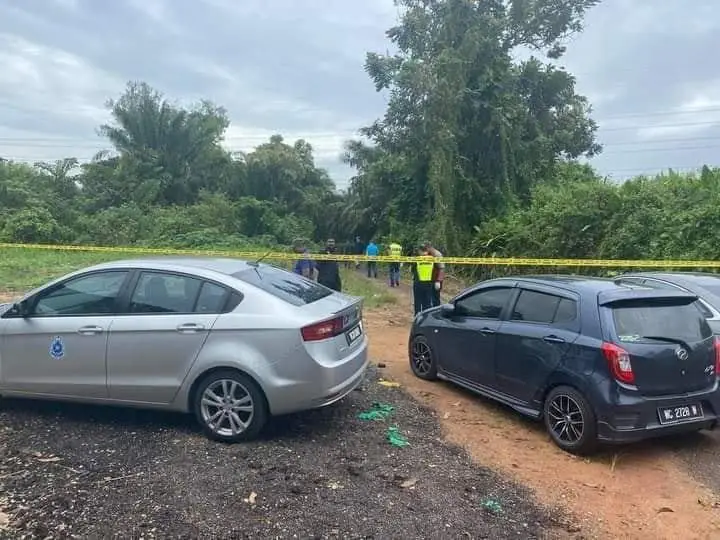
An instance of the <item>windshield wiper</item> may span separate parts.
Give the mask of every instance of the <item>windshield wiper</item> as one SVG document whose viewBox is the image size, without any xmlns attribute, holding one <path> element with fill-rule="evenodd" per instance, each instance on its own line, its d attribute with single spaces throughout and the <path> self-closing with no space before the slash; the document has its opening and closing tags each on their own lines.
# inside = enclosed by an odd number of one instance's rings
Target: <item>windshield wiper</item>
<svg viewBox="0 0 720 540">
<path fill-rule="evenodd" d="M 640 338 L 645 339 L 675 343 L 680 345 L 687 349 L 691 349 L 687 342 L 681 339 L 677 338 L 672 338 L 664 336 L 654 336 L 642 335 Z"/>
</svg>

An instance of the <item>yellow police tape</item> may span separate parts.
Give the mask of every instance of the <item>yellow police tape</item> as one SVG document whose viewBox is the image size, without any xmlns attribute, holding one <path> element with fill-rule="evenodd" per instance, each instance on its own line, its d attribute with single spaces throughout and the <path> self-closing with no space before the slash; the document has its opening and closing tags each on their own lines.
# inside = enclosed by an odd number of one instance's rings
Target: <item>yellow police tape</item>
<svg viewBox="0 0 720 540">
<path fill-rule="evenodd" d="M 470 257 L 445 257 L 436 260 L 448 264 L 501 266 L 523 266 L 584 267 L 642 268 L 720 268 L 720 261 L 684 260 L 636 260 L 524 258 Z M 251 260 L 281 260 L 285 261 L 298 259 L 299 255 L 294 253 L 229 250 L 201 250 L 136 247 L 118 247 L 96 246 L 29 244 L 19 243 L 0 243 L 0 248 L 40 249 L 44 250 L 144 254 L 173 255 L 194 255 L 234 257 Z M 409 257 L 326 254 L 311 254 L 314 260 L 324 260 L 358 262 L 362 261 L 391 262 L 415 262 L 422 259 L 418 257 Z"/>
</svg>

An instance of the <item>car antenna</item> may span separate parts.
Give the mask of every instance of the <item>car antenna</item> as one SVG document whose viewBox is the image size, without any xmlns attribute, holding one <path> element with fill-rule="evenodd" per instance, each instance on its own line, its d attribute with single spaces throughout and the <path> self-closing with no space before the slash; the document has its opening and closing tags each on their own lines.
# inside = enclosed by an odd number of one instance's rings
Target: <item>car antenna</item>
<svg viewBox="0 0 720 540">
<path fill-rule="evenodd" d="M 260 262 L 261 262 L 274 252 L 271 249 L 255 261 L 253 262 L 247 263 L 253 266 L 258 266 Z"/>
</svg>

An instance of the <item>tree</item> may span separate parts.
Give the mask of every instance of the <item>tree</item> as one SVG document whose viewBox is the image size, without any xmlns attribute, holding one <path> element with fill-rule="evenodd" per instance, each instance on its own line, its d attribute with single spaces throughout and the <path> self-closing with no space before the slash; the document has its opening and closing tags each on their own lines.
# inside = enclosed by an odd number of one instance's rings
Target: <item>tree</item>
<svg viewBox="0 0 720 540">
<path fill-rule="evenodd" d="M 391 156 L 398 156 L 390 173 L 405 180 L 383 180 L 395 184 L 387 202 L 395 209 L 425 209 L 423 233 L 456 251 L 467 243 L 475 225 L 501 212 L 516 199 L 527 202 L 533 186 L 547 180 L 559 160 L 600 152 L 594 138 L 596 126 L 589 116 L 590 108 L 586 99 L 575 92 L 573 76 L 534 57 L 520 63 L 512 60 L 515 49 L 528 46 L 556 60 L 563 52 L 562 39 L 581 29 L 582 17 L 598 0 L 526 0 L 477 2 L 469 0 L 397 0 L 403 11 L 400 22 L 386 33 L 399 52 L 392 55 L 368 54 L 365 66 L 378 91 L 389 91 L 389 101 L 385 116 L 363 131 L 376 146 Z M 360 168 L 354 184 L 377 184 L 382 176 Z M 386 220 L 377 226 L 386 231 L 391 224 Z M 402 174 L 395 168 L 402 162 Z"/>
</svg>

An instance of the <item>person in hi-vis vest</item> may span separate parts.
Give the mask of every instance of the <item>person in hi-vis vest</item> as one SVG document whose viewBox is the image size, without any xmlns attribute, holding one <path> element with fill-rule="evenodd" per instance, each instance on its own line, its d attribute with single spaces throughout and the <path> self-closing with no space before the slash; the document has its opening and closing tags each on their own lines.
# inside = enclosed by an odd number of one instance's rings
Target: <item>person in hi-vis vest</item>
<svg viewBox="0 0 720 540">
<path fill-rule="evenodd" d="M 422 260 L 413 264 L 412 268 L 413 280 L 413 289 L 414 311 L 415 315 L 424 310 L 435 306 L 434 284 L 435 264 L 433 258 L 424 247 L 420 247 L 418 255 Z"/>
<path fill-rule="evenodd" d="M 389 264 L 389 271 L 390 287 L 398 287 L 400 278 L 400 271 L 402 263 L 399 261 L 396 262 L 394 261 Z M 389 255 L 393 257 L 402 257 L 402 246 L 394 242 L 389 245 Z"/>
</svg>

